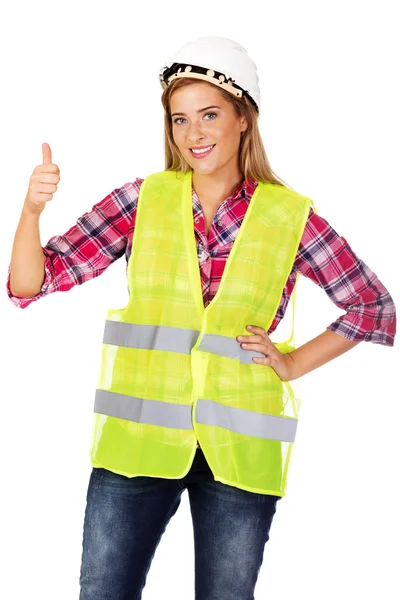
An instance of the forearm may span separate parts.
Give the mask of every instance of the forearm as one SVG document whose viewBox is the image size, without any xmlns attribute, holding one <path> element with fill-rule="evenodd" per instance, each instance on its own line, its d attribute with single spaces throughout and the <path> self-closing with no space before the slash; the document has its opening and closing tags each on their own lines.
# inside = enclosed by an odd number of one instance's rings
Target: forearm
<svg viewBox="0 0 400 600">
<path fill-rule="evenodd" d="M 22 210 L 20 220 L 15 234 L 10 265 L 10 288 L 14 296 L 25 297 L 32 297 L 39 293 L 45 275 L 45 271 L 44 267 L 45 259 L 42 249 L 39 228 L 39 216 Z"/>
<path fill-rule="evenodd" d="M 321 366 L 351 349 L 360 343 L 359 341 L 352 341 L 330 330 L 329 329 L 293 351 L 289 355 L 293 361 L 293 375 L 290 380 L 298 379 L 309 372 Z"/>
</svg>

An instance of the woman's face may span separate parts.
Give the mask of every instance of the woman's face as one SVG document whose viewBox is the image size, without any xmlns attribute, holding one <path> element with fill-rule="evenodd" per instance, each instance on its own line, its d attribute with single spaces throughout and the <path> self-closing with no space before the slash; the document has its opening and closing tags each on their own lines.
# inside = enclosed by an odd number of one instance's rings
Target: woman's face
<svg viewBox="0 0 400 600">
<path fill-rule="evenodd" d="M 238 170 L 238 153 L 241 132 L 247 129 L 247 120 L 237 115 L 232 104 L 224 99 L 215 85 L 200 82 L 177 90 L 171 95 L 170 104 L 173 138 L 179 150 L 191 167 L 196 171 L 203 174 L 212 174 L 220 168 Z M 199 154 L 194 154 L 191 149 L 198 147 L 207 147 L 214 146 L 210 153 L 203 156 Z"/>
</svg>

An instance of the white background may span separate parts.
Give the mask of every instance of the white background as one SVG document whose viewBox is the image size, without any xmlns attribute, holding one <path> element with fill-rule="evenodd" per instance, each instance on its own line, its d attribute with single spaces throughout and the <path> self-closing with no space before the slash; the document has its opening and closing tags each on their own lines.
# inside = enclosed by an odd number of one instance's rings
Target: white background
<svg viewBox="0 0 400 600">
<path fill-rule="evenodd" d="M 261 94 L 260 129 L 273 170 L 298 192 L 313 198 L 318 210 L 381 280 L 396 301 L 400 293 L 398 280 L 399 124 L 398 58 L 400 51 L 396 2 L 254 2 L 170 3 L 98 2 L 37 2 L 5 4 L 0 13 L 1 75 L 1 271 L 4 279 L 1 300 L 1 539 L 2 569 L 0 597 L 8 600 L 35 597 L 45 600 L 78 599 L 83 519 L 90 471 L 89 444 L 105 314 L 108 307 L 124 307 L 128 301 L 124 256 L 102 276 L 65 294 L 53 294 L 20 311 L 6 297 L 5 282 L 14 236 L 32 170 L 42 162 L 41 143 L 48 142 L 62 174 L 59 189 L 40 217 L 41 244 L 54 235 L 64 233 L 83 214 L 115 188 L 163 168 L 163 118 L 157 69 L 184 43 L 202 35 L 222 35 L 242 43 L 258 66 Z M 399 528 L 399 389 L 398 385 L 399 349 L 367 342 L 303 377 L 301 417 L 292 457 L 287 495 L 278 505 L 255 592 L 256 599 L 269 598 L 319 600 L 365 598 L 398 599 Z M 179 510 L 169 524 L 154 557 L 143 594 L 144 600 L 194 598 L 193 532 L 186 490 Z M 298 347 L 321 332 L 342 313 L 313 282 L 301 277 L 296 302 L 296 340 Z M 272 341 L 287 339 L 291 310 Z"/>
</svg>

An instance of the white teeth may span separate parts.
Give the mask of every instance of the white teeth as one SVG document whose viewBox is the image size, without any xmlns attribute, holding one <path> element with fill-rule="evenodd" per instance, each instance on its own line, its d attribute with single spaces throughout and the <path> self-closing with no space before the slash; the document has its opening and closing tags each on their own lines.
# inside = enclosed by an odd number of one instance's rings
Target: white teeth
<svg viewBox="0 0 400 600">
<path fill-rule="evenodd" d="M 198 154 L 204 153 L 209 151 L 213 146 L 210 146 L 204 149 L 200 150 L 191 149 L 192 152 Z"/>
</svg>

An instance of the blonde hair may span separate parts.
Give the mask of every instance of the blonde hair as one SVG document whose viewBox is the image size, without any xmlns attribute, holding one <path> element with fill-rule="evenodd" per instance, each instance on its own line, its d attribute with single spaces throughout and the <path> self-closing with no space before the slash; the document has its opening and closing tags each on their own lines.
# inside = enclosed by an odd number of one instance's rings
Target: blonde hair
<svg viewBox="0 0 400 600">
<path fill-rule="evenodd" d="M 248 127 L 241 137 L 239 149 L 239 169 L 246 180 L 252 179 L 258 182 L 269 182 L 293 189 L 276 175 L 271 167 L 264 148 L 258 125 L 258 114 L 255 107 L 244 94 L 240 99 L 222 88 L 218 89 L 223 98 L 232 104 L 236 113 L 240 117 L 244 116 L 248 123 Z M 164 89 L 161 99 L 164 110 L 165 156 L 165 170 L 178 171 L 184 173 L 191 171 L 192 169 L 179 150 L 173 139 L 170 100 L 172 93 L 176 90 L 189 85 L 200 83 L 197 79 L 183 77 L 175 80 Z M 201 82 L 207 85 L 215 87 L 213 83 Z"/>
</svg>

